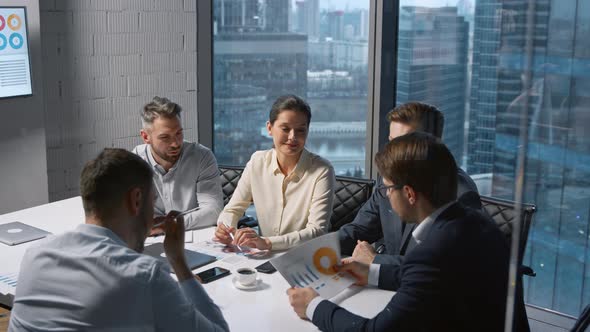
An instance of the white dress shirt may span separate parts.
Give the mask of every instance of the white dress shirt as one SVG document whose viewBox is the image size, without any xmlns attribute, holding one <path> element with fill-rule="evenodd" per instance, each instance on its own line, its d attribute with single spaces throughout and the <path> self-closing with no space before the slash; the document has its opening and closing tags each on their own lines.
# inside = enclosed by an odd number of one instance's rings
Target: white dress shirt
<svg viewBox="0 0 590 332">
<path fill-rule="evenodd" d="M 131 249 L 111 230 L 96 225 L 82 224 L 74 231 L 51 237 L 28 249 L 22 261 L 10 323 L 8 331 L 201 331 L 227 331 L 228 327 L 221 312 L 196 280 L 190 279 L 179 284 L 172 279 L 165 264 L 149 256 L 140 254 Z"/>
<path fill-rule="evenodd" d="M 146 144 L 140 145 L 134 148 L 133 152 L 149 163 L 155 172 L 153 178 L 157 193 L 154 215 L 158 216 L 165 215 L 172 210 L 181 212 L 198 207 L 201 209 L 184 216 L 186 230 L 215 225 L 217 219 L 223 207 L 223 198 L 218 166 L 215 157 L 211 151 L 198 143 L 184 142 L 180 157 L 173 167 L 167 172 L 155 161 L 150 145 Z"/>
<path fill-rule="evenodd" d="M 236 227 L 238 221 L 250 204 L 254 203 L 259 224 L 261 235 L 268 238 L 272 244 L 272 250 L 280 250 L 287 249 L 305 241 L 323 234 L 327 231 L 331 215 L 334 196 L 334 187 L 335 181 L 334 170 L 328 161 L 304 149 L 294 170 L 286 176 L 281 171 L 278 164 L 275 149 L 255 152 L 246 166 L 232 197 L 219 216 L 218 223 L 223 223 L 230 226 Z"/>
<path fill-rule="evenodd" d="M 437 209 L 416 226 L 412 233 L 412 236 L 418 245 L 427 238 L 428 232 L 432 225 L 439 215 L 456 201 L 452 201 Z M 369 264 L 368 285 L 377 287 L 379 282 L 380 264 Z M 309 303 L 306 309 L 306 316 L 311 320 L 313 319 L 313 315 L 319 303 L 325 299 L 319 296 L 317 296 Z"/>
</svg>

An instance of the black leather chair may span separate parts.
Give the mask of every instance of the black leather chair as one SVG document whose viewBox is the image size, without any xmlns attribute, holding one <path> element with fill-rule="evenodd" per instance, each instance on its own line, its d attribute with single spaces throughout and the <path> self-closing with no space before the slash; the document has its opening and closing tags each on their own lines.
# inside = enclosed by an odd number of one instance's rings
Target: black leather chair
<svg viewBox="0 0 590 332">
<path fill-rule="evenodd" d="M 513 201 L 485 196 L 481 196 L 481 201 L 483 209 L 489 214 L 496 223 L 500 229 L 506 236 L 508 243 L 510 243 L 513 231 L 514 223 L 518 222 L 517 209 L 516 203 Z M 523 203 L 521 206 L 521 216 L 522 222 L 519 237 L 521 246 L 520 248 L 518 260 L 521 265 L 520 273 L 530 276 L 535 276 L 536 274 L 530 267 L 522 265 L 524 253 L 533 216 L 536 210 L 536 205 L 528 203 Z"/>
<path fill-rule="evenodd" d="M 336 181 L 334 202 L 332 216 L 330 222 L 330 231 L 336 231 L 343 225 L 352 221 L 360 208 L 370 197 L 375 181 L 343 176 L 336 176 Z M 219 165 L 220 176 L 221 180 L 223 194 L 224 206 L 228 203 L 231 198 L 239 180 L 244 168 L 243 166 L 239 166 Z M 253 227 L 257 225 L 253 220 L 245 218 L 238 223 L 238 227 L 244 226 L 249 227 Z"/>
<path fill-rule="evenodd" d="M 584 309 L 575 323 L 572 329 L 571 328 L 571 332 L 585 332 L 590 324 L 590 305 L 589 305 L 584 308 Z"/>
<path fill-rule="evenodd" d="M 220 176 L 222 187 L 223 198 L 223 202 L 224 206 L 228 203 L 232 196 L 236 188 L 240 178 L 243 172 L 244 168 L 243 166 L 219 165 Z M 255 218 L 245 215 L 239 219 L 237 227 L 240 228 L 244 227 L 248 227 L 252 228 L 258 226 L 258 222 Z"/>
<path fill-rule="evenodd" d="M 518 205 L 513 201 L 484 196 L 480 196 L 482 207 L 492 218 L 506 237 L 507 241 L 510 245 L 515 223 L 519 221 L 519 217 L 517 214 Z M 523 275 L 536 276 L 535 272 L 529 267 L 522 264 L 529 231 L 536 208 L 534 204 L 523 203 L 520 207 L 520 218 L 522 221 L 519 236 L 520 246 L 518 255 L 518 271 L 516 293 L 517 299 L 517 303 L 524 303 L 523 282 Z M 519 324 L 512 327 L 514 331 L 531 331 L 528 322 L 525 310 L 516 310 L 514 320 Z M 525 317 L 518 317 L 523 314 Z"/>
<path fill-rule="evenodd" d="M 335 184 L 333 209 L 330 224 L 330 231 L 336 231 L 342 226 L 353 221 L 358 212 L 364 203 L 370 198 L 375 182 L 374 180 L 361 179 L 353 177 L 340 176 L 336 176 L 336 184 Z"/>
<path fill-rule="evenodd" d="M 239 166 L 219 165 L 219 169 L 223 195 L 223 201 L 224 207 L 228 203 L 232 196 L 236 188 L 244 168 L 243 166 Z"/>
</svg>

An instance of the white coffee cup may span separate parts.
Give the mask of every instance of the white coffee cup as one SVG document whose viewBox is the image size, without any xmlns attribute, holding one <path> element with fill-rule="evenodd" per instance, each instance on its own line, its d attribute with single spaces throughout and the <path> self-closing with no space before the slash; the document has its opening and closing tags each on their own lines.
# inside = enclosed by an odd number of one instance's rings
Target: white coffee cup
<svg viewBox="0 0 590 332">
<path fill-rule="evenodd" d="M 236 270 L 237 277 L 238 275 L 238 279 L 237 281 L 241 284 L 245 286 L 250 286 L 255 284 L 257 279 L 257 272 L 255 269 L 249 268 L 240 268 Z"/>
</svg>

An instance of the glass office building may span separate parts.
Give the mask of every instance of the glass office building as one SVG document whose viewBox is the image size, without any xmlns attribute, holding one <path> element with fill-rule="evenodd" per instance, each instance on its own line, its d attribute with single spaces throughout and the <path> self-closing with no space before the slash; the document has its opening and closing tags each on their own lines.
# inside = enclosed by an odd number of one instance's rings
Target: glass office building
<svg viewBox="0 0 590 332">
<path fill-rule="evenodd" d="M 399 19 L 397 84 L 396 105 L 411 101 L 421 101 L 437 106 L 444 115 L 445 119 L 444 134 L 443 139 L 460 165 L 463 159 L 464 141 L 463 135 L 466 109 L 468 56 L 469 25 L 463 16 L 458 15 L 457 7 L 448 7 L 434 8 L 405 6 L 400 8 Z"/>
<path fill-rule="evenodd" d="M 266 131 L 265 125 L 272 102 L 279 96 L 285 94 L 295 94 L 307 100 L 312 109 L 312 121 L 307 146 L 309 150 L 329 159 L 339 175 L 365 176 L 368 61 L 368 2 L 364 2 L 364 8 L 355 8 L 348 11 L 320 7 L 320 1 L 314 0 L 290 2 L 286 1 L 256 1 L 224 0 L 213 1 L 214 51 L 214 148 L 219 162 L 225 164 L 244 164 L 255 150 L 271 148 L 272 142 Z M 237 86 L 247 86 L 257 92 L 255 99 L 250 93 L 223 91 Z M 254 137 L 255 144 L 246 144 L 244 137 Z M 221 102 L 229 97 L 233 99 L 231 103 Z"/>
<path fill-rule="evenodd" d="M 470 174 L 491 173 L 491 196 L 513 199 L 518 153 L 525 153 L 524 201 L 536 203 L 538 209 L 530 233 L 525 260 L 537 273 L 536 278 L 525 278 L 525 292 L 527 302 L 574 315 L 590 300 L 588 253 L 588 237 L 590 188 L 588 161 L 590 133 L 586 128 L 590 118 L 590 44 L 585 37 L 589 31 L 590 5 L 584 1 L 534 1 L 534 8 L 529 8 L 529 1 L 481 1 L 476 1 L 469 139 L 468 170 Z M 528 149 L 524 152 L 520 145 L 520 135 L 525 135 L 528 141 Z M 533 22 L 527 31 L 527 14 L 530 10 Z M 527 42 L 531 44 L 531 52 L 527 52 Z"/>
<path fill-rule="evenodd" d="M 537 272 L 537 277 L 525 277 L 525 296 L 528 303 L 574 315 L 590 300 L 588 281 L 588 229 L 590 190 L 588 182 L 588 115 L 590 83 L 590 43 L 584 38 L 590 31 L 589 5 L 586 1 L 464 0 L 460 1 L 400 1 L 398 11 L 395 104 L 416 100 L 434 104 L 445 114 L 445 133 L 443 138 L 458 162 L 476 180 L 482 194 L 514 200 L 519 153 L 526 153 L 523 201 L 537 204 L 537 209 L 526 250 L 525 262 Z M 215 38 L 215 95 L 224 93 L 216 87 L 236 83 L 266 90 L 266 100 L 259 98 L 243 110 L 236 108 L 232 116 L 219 104 L 215 104 L 215 148 L 222 161 L 241 163 L 255 149 L 271 146 L 263 126 L 270 102 L 282 91 L 294 92 L 306 98 L 313 107 L 313 119 L 307 148 L 331 160 L 339 175 L 366 175 L 365 160 L 373 158 L 366 152 L 368 95 L 368 3 L 357 7 L 300 0 L 282 3 L 290 12 L 269 9 L 270 1 L 257 1 L 258 8 L 242 0 L 240 13 L 249 13 L 258 18 L 259 27 L 248 26 L 248 19 L 243 18 L 244 27 L 227 30 L 218 22 Z M 253 120 L 256 107 L 260 107 L 259 126 L 243 130 L 258 134 L 255 145 L 240 147 L 239 134 L 221 136 L 221 128 L 229 132 L 242 130 L 246 114 Z M 274 44 L 276 52 L 285 52 L 281 61 L 276 54 L 262 52 L 261 41 Z M 287 32 L 284 26 L 272 28 L 269 12 L 284 18 L 273 22 L 289 22 Z M 523 136 L 528 144 L 526 151 L 521 148 Z M 232 1 L 213 1 L 218 6 Z"/>
</svg>

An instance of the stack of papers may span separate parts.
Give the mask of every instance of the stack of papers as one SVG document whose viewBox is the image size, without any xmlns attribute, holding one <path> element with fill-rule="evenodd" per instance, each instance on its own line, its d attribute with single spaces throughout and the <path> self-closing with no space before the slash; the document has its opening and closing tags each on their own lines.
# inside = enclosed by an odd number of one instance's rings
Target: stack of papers
<svg viewBox="0 0 590 332">
<path fill-rule="evenodd" d="M 15 294 L 17 284 L 18 274 L 19 273 L 13 272 L 0 272 L 0 294 Z"/>
</svg>

